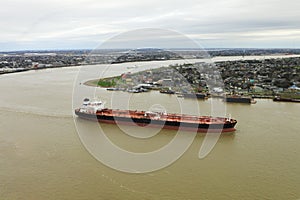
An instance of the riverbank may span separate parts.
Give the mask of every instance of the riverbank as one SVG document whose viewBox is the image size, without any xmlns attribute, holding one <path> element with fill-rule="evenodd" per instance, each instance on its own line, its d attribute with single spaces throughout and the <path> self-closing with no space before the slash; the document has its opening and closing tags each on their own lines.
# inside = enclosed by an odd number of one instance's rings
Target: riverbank
<svg viewBox="0 0 300 200">
<path fill-rule="evenodd" d="M 92 80 L 84 82 L 83 84 L 88 86 L 97 87 L 109 88 L 114 87 L 117 85 L 121 78 L 121 76 L 115 76 L 113 77 L 109 77 L 101 79 Z"/>
<path fill-rule="evenodd" d="M 292 54 L 288 55 L 286 54 L 270 54 L 268 55 L 248 55 L 240 56 L 242 55 L 232 56 L 220 56 L 214 55 L 213 57 L 209 58 L 195 58 L 193 59 L 189 58 L 181 59 L 177 59 L 178 63 L 183 60 L 190 62 L 193 60 L 197 60 L 199 62 L 203 61 L 204 62 L 209 61 L 218 62 L 225 61 L 250 60 L 254 60 L 259 59 L 257 60 L 266 59 L 287 58 L 300 57 L 300 55 L 296 54 Z M 38 67 L 23 67 L 25 66 L 17 67 L 12 67 L 12 63 L 10 67 L 0 66 L 0 75 L 13 73 L 17 73 L 34 70 L 38 70 L 56 68 L 61 68 L 79 66 L 94 65 L 98 65 L 103 64 L 105 63 L 94 62 L 96 63 L 82 63 L 71 61 L 75 63 L 69 64 L 62 64 L 55 66 L 57 65 L 49 64 L 44 64 L 40 65 L 43 67 L 36 66 Z M 134 64 L 139 62 L 133 62 L 135 61 L 129 62 L 130 61 L 121 63 L 131 63 Z M 2 60 L 0 63 L 6 62 L 8 61 L 3 60 L 3 57 L 0 57 Z M 14 58 L 10 58 L 10 62 L 7 63 L 13 62 Z M 81 56 L 80 59 L 81 61 L 85 58 Z M 162 61 L 173 61 L 171 60 L 159 60 Z M 16 58 L 20 59 L 21 56 L 17 56 Z M 26 62 L 26 59 L 21 61 Z M 25 57 L 21 59 L 23 59 L 27 58 L 25 55 Z M 75 55 L 73 59 L 77 58 L 76 57 Z M 66 56 L 67 59 L 70 56 Z M 119 63 L 114 63 L 117 64 L 121 64 Z M 49 57 L 53 57 L 52 55 Z M 36 57 L 40 57 L 42 56 L 38 56 Z M 106 64 L 108 63 L 110 62 L 106 62 Z"/>
<path fill-rule="evenodd" d="M 15 69 L 14 71 L 14 69 L 6 71 L 0 71 L 0 75 L 8 74 L 17 73 L 25 72 L 30 71 L 39 70 L 50 69 L 61 68 L 74 67 L 78 67 L 82 65 L 67 65 L 65 66 L 52 66 L 46 67 L 48 66 L 43 67 L 29 68 L 19 69 Z"/>
<path fill-rule="evenodd" d="M 290 89 L 289 87 L 292 82 L 299 85 L 300 58 L 292 58 L 288 59 L 271 59 L 263 61 L 266 67 L 261 69 L 261 61 L 256 60 L 236 61 L 221 61 L 216 63 L 217 68 L 221 73 L 220 82 L 225 84 L 218 87 L 214 82 L 214 88 L 210 87 L 210 91 L 208 85 L 211 80 L 207 78 L 211 76 L 214 72 L 210 70 L 211 66 L 206 63 L 201 63 L 196 65 L 190 64 L 172 64 L 153 69 L 140 70 L 134 73 L 128 72 L 123 73 L 118 76 L 115 76 L 87 81 L 85 85 L 97 87 L 112 88 L 109 90 L 120 90 L 124 91 L 128 90 L 138 92 L 134 90 L 145 86 L 147 90 L 156 85 L 155 89 L 173 91 L 168 94 L 183 94 L 187 93 L 189 94 L 204 93 L 206 97 L 215 90 L 219 88 L 228 94 L 236 94 L 244 96 L 249 96 L 253 98 L 258 98 L 273 99 L 278 96 L 284 99 L 300 99 L 299 88 L 295 85 Z M 227 69 L 230 65 L 232 69 Z"/>
</svg>

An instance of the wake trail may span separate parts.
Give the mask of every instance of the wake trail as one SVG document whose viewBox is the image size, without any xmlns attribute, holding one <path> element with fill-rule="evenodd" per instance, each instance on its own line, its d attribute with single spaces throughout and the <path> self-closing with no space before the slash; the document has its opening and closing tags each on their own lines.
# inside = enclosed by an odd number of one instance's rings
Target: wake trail
<svg viewBox="0 0 300 200">
<path fill-rule="evenodd" d="M 19 108 L 4 107 L 0 107 L 0 112 L 10 112 L 24 114 L 34 115 L 47 117 L 60 118 L 73 118 L 73 113 L 70 111 L 69 113 L 65 113 L 53 111 L 48 110 L 50 111 L 43 110 L 45 111 L 39 110 L 30 110 Z"/>
</svg>

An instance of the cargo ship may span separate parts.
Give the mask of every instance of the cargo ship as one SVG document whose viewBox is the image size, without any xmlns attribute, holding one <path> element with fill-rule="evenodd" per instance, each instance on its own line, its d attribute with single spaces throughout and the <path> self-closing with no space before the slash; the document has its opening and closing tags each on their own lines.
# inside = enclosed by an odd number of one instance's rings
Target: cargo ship
<svg viewBox="0 0 300 200">
<path fill-rule="evenodd" d="M 248 97 L 239 95 L 229 95 L 231 96 L 226 96 L 224 100 L 224 101 L 234 103 L 242 103 L 251 104 L 255 104 L 256 102 L 252 97 Z"/>
<path fill-rule="evenodd" d="M 118 124 L 135 125 L 143 127 L 157 127 L 166 129 L 181 130 L 203 132 L 231 132 L 235 131 L 235 127 L 237 120 L 229 118 L 223 117 L 199 116 L 183 114 L 170 114 L 165 112 L 159 111 L 160 112 L 146 111 L 129 110 L 111 109 L 105 108 L 103 102 L 99 100 L 97 101 L 91 101 L 86 98 L 83 103 L 82 107 L 75 109 L 75 113 L 78 117 L 103 123 Z"/>
<path fill-rule="evenodd" d="M 185 98 L 189 98 L 202 99 L 206 99 L 207 97 L 207 95 L 203 93 L 182 93 L 183 97 Z"/>
<path fill-rule="evenodd" d="M 273 97 L 273 101 L 282 102 L 293 102 L 300 103 L 300 99 L 286 98 L 279 97 L 275 97 L 274 99 Z"/>
</svg>

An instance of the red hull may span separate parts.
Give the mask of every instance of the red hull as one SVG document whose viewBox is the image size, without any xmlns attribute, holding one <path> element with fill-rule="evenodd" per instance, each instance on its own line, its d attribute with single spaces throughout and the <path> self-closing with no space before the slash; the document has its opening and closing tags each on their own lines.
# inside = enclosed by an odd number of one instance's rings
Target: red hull
<svg viewBox="0 0 300 200">
<path fill-rule="evenodd" d="M 237 129 L 233 128 L 215 129 L 194 128 L 189 127 L 173 126 L 164 125 L 148 124 L 147 125 L 139 123 L 130 122 L 118 121 L 108 120 L 98 119 L 94 118 L 94 121 L 97 121 L 101 123 L 114 124 L 118 124 L 132 126 L 148 127 L 155 128 L 160 128 L 172 130 L 178 130 L 194 132 L 207 133 L 207 132 L 212 133 L 222 133 L 233 132 Z M 90 120 L 92 119 L 90 118 L 84 118 Z"/>
</svg>

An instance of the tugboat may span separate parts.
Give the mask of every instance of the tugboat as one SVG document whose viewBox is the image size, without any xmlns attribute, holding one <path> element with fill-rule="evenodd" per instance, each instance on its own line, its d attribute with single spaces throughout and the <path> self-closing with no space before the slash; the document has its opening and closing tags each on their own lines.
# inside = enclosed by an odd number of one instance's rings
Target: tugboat
<svg viewBox="0 0 300 200">
<path fill-rule="evenodd" d="M 115 124 L 117 123 L 131 125 L 135 125 L 143 127 L 161 127 L 166 129 L 194 131 L 201 132 L 231 132 L 235 131 L 235 127 L 237 120 L 229 118 L 222 117 L 200 116 L 191 115 L 183 114 L 172 114 L 164 112 L 142 111 L 111 109 L 105 108 L 103 101 L 91 101 L 87 98 L 85 98 L 82 107 L 75 109 L 75 114 L 79 117 L 84 119 L 97 121 L 101 123 L 106 123 Z"/>
</svg>

